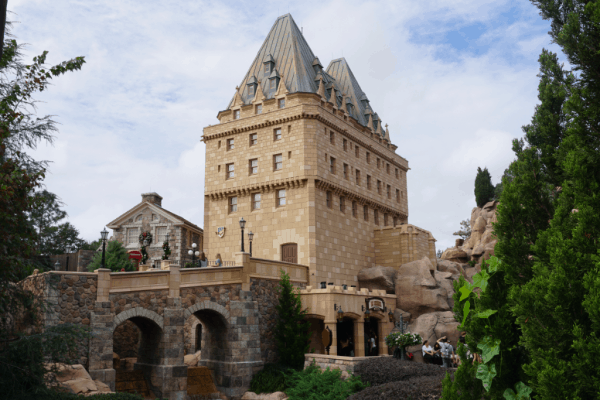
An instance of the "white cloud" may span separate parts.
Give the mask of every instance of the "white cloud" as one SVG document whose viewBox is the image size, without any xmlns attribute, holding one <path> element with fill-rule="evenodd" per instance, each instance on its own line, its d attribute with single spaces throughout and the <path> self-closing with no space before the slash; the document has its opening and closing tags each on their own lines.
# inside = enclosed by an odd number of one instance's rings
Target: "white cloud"
<svg viewBox="0 0 600 400">
<path fill-rule="evenodd" d="M 13 31 L 20 41 L 30 43 L 27 59 L 48 49 L 51 64 L 83 54 L 87 60 L 82 70 L 55 79 L 55 86 L 41 95 L 40 114 L 55 114 L 61 125 L 55 148 L 40 147 L 35 156 L 55 161 L 46 182 L 49 189 L 64 198 L 71 219 L 87 239 L 95 239 L 104 225 L 139 202 L 141 192 L 155 191 L 162 195 L 164 207 L 201 226 L 203 222 L 204 146 L 200 141 L 203 127 L 217 123 L 216 114 L 227 105 L 277 16 L 289 11 L 303 31 L 309 45 L 325 66 L 330 59 L 344 56 L 383 122 L 388 124 L 399 154 L 409 160 L 409 221 L 431 231 L 442 249 L 452 245 L 460 221 L 469 217 L 474 204 L 473 185 L 477 166 L 488 167 L 496 183 L 512 158 L 511 139 L 522 136 L 520 127 L 530 121 L 537 98 L 537 58 L 542 46 L 550 47 L 546 27 L 533 6 L 493 0 L 429 1 L 309 1 L 283 5 L 275 1 L 218 2 L 214 1 L 185 2 L 129 1 L 107 3 L 96 0 L 14 1 L 9 4 L 20 22 Z M 485 49 L 479 53 L 456 49 L 443 40 L 445 34 L 478 22 L 486 31 L 476 42 Z"/>
</svg>

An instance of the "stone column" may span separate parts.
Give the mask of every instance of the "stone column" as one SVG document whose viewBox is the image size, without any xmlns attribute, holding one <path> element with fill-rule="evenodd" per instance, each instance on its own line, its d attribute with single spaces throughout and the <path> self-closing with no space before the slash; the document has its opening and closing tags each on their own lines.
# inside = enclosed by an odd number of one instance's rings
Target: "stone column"
<svg viewBox="0 0 600 400">
<path fill-rule="evenodd" d="M 364 335 L 364 322 L 362 317 L 354 322 L 354 329 L 355 357 L 362 357 L 366 356 L 365 352 Z"/>
<path fill-rule="evenodd" d="M 338 352 L 337 345 L 337 322 L 336 320 L 330 321 L 324 321 L 324 324 L 330 328 L 332 332 L 332 341 L 329 354 L 332 355 L 338 355 L 337 350 Z"/>
<path fill-rule="evenodd" d="M 111 303 L 108 301 L 96 301 L 94 310 L 91 314 L 90 319 L 91 336 L 89 347 L 89 373 L 92 379 L 101 381 L 108 385 L 112 391 L 115 391 L 115 384 L 116 372 L 113 368 L 113 342 L 114 320 L 115 315 L 111 311 Z M 100 295 L 100 280 L 98 283 L 98 292 Z"/>
<path fill-rule="evenodd" d="M 250 263 L 250 254 L 245 252 L 236 252 L 235 255 L 235 265 L 239 267 L 243 267 L 242 274 L 242 290 L 249 291 L 251 286 L 250 279 L 249 275 L 255 273 L 255 269 L 256 267 L 255 263 Z"/>
</svg>

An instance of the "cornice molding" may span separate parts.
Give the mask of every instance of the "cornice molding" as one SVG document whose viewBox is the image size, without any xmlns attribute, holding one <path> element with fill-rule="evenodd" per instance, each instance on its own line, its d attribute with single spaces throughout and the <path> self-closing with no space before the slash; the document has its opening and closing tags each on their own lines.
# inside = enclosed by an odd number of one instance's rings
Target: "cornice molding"
<svg viewBox="0 0 600 400">
<path fill-rule="evenodd" d="M 307 182 L 307 178 L 289 178 L 287 179 L 283 179 L 270 181 L 230 188 L 205 192 L 205 197 L 209 197 L 212 200 L 220 200 L 236 195 L 241 196 L 239 197 L 247 196 L 257 191 L 264 193 L 268 193 L 274 190 L 283 188 L 290 189 L 301 188 L 306 186 Z"/>
</svg>

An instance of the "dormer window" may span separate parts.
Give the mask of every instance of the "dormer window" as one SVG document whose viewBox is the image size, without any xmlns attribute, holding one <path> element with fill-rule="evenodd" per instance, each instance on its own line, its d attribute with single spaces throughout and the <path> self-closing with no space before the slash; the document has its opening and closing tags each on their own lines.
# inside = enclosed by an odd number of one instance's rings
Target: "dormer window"
<svg viewBox="0 0 600 400">
<path fill-rule="evenodd" d="M 280 76 L 277 70 L 278 69 L 273 69 L 269 77 L 269 89 L 272 90 L 276 90 L 278 87 L 279 82 L 281 77 Z"/>
<path fill-rule="evenodd" d="M 240 118 L 240 110 L 234 110 L 234 119 L 236 119 L 236 120 Z"/>
<path fill-rule="evenodd" d="M 275 79 L 271 79 L 270 82 L 270 89 L 275 89 L 276 87 L 276 81 Z"/>
<path fill-rule="evenodd" d="M 249 86 L 248 89 L 248 95 L 250 96 L 254 96 L 254 86 Z"/>
<path fill-rule="evenodd" d="M 264 72 L 265 74 L 269 74 L 271 72 L 270 69 L 271 66 L 270 63 L 265 63 L 264 68 Z"/>
<path fill-rule="evenodd" d="M 264 74 L 267 75 L 271 73 L 274 69 L 275 61 L 271 55 L 272 54 L 268 54 L 264 59 L 263 61 L 264 65 Z"/>
<path fill-rule="evenodd" d="M 258 83 L 258 82 L 255 76 L 253 76 L 247 81 L 248 91 L 247 89 L 248 96 L 253 96 L 255 95 Z"/>
</svg>

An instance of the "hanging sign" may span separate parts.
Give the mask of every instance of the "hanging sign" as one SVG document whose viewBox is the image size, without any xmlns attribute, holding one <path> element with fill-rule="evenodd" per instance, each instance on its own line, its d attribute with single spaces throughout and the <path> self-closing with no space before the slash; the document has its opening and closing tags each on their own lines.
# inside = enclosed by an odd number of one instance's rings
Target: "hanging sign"
<svg viewBox="0 0 600 400">
<path fill-rule="evenodd" d="M 138 260 L 138 261 L 142 259 L 142 255 L 140 251 L 135 250 L 133 251 L 129 251 L 129 259 L 133 259 Z"/>
<path fill-rule="evenodd" d="M 367 307 L 369 310 L 378 311 L 384 311 L 385 307 L 385 304 L 382 298 L 370 298 L 366 300 L 367 302 Z"/>
</svg>

